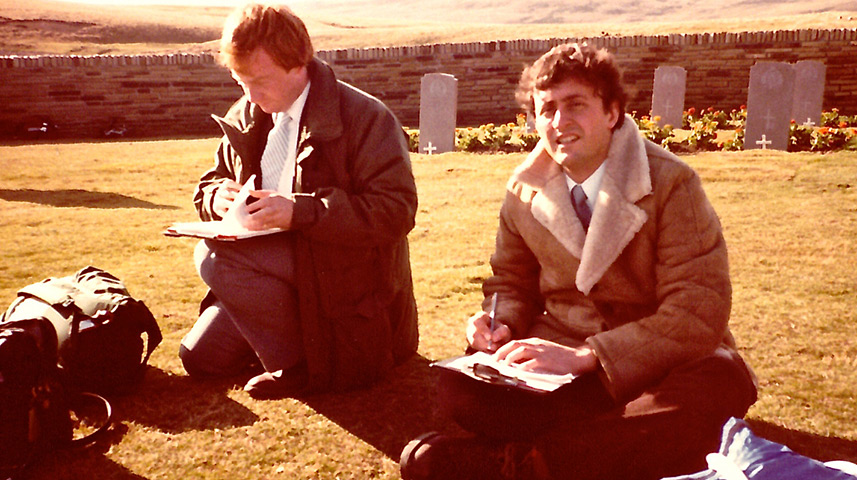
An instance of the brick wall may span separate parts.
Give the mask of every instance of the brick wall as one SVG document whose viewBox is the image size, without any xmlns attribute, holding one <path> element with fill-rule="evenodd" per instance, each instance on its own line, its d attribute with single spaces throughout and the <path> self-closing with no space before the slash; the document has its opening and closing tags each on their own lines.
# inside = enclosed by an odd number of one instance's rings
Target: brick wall
<svg viewBox="0 0 857 480">
<path fill-rule="evenodd" d="M 629 110 L 647 114 L 650 108 L 654 70 L 661 65 L 677 65 L 688 69 L 685 107 L 731 109 L 746 103 L 750 67 L 759 60 L 785 61 L 818 60 L 827 66 L 824 109 L 838 108 L 843 114 L 857 114 L 857 29 L 731 33 L 526 40 L 322 51 L 317 55 L 331 64 L 342 79 L 382 99 L 406 126 L 418 127 L 420 78 L 427 73 L 450 73 L 458 79 L 459 93 L 458 125 L 465 126 L 513 121 L 519 110 L 512 95 L 521 69 L 552 46 L 567 41 L 585 41 L 612 50 L 622 68 L 630 95 Z M 240 94 L 240 89 L 210 55 L 181 54 L 148 56 L 74 56 L 0 57 L 0 98 L 5 106 L 0 112 L 0 137 L 40 136 L 39 127 L 47 123 L 49 132 L 61 137 L 98 138 L 113 129 L 133 137 L 163 137 L 218 134 L 209 113 L 222 114 Z"/>
</svg>

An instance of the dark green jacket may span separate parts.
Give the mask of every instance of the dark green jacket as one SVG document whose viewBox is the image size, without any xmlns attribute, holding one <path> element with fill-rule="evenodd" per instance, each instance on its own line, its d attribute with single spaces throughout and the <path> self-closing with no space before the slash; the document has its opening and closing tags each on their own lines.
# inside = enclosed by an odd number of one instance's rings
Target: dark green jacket
<svg viewBox="0 0 857 480">
<path fill-rule="evenodd" d="M 397 119 L 380 101 L 338 80 L 329 66 L 316 58 L 307 66 L 311 84 L 299 128 L 295 190 L 297 195 L 294 218 L 300 316 L 312 390 L 338 390 L 362 386 L 378 379 L 395 364 L 405 360 L 416 351 L 418 340 L 417 317 L 409 259 L 407 235 L 414 225 L 418 199 L 404 132 Z M 211 208 L 215 190 L 225 178 L 243 183 L 254 173 L 260 188 L 261 176 L 260 158 L 273 120 L 245 97 L 238 101 L 223 118 L 215 117 L 224 132 L 214 168 L 203 175 L 193 200 L 202 220 L 218 219 Z"/>
</svg>

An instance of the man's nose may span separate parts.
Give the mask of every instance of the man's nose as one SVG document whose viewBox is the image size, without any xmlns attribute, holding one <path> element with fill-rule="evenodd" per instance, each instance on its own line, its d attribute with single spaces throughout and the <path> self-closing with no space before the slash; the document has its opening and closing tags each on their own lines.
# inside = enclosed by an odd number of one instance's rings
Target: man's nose
<svg viewBox="0 0 857 480">
<path fill-rule="evenodd" d="M 558 128 L 562 125 L 567 122 L 568 118 L 567 112 L 564 112 L 563 109 L 557 109 L 554 113 L 551 123 L 554 128 Z"/>
</svg>

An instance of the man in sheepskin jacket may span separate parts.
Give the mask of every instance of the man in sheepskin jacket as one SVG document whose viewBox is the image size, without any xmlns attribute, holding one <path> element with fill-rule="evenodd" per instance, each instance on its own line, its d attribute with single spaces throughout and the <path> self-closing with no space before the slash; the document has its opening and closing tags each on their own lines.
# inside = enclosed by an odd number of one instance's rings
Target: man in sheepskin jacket
<svg viewBox="0 0 857 480">
<path fill-rule="evenodd" d="M 524 370 L 577 376 L 571 383 L 546 395 L 490 384 L 457 374 L 441 374 L 438 403 L 457 423 L 475 435 L 463 438 L 428 433 L 407 445 L 402 456 L 403 478 L 513 478 L 652 479 L 704 469 L 706 453 L 717 450 L 720 428 L 729 417 L 742 417 L 757 397 L 754 376 L 738 354 L 728 327 L 732 297 L 726 247 L 720 224 L 695 172 L 677 157 L 643 138 L 631 117 L 624 114 L 626 96 L 610 53 L 584 45 L 570 44 L 555 47 L 524 71 L 517 97 L 534 118 L 541 142 L 511 176 L 500 215 L 495 252 L 491 258 L 493 275 L 484 282 L 484 309 L 469 319 L 466 332 L 471 351 L 489 352 L 498 361 Z"/>
</svg>

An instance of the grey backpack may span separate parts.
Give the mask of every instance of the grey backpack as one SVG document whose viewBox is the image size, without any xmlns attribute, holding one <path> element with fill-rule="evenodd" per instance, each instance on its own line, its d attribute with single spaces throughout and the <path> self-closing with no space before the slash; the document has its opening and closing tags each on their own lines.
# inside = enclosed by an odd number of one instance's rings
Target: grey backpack
<svg viewBox="0 0 857 480">
<path fill-rule="evenodd" d="M 141 381 L 149 358 L 163 338 L 155 319 L 144 303 L 132 297 L 121 280 L 99 268 L 88 266 L 70 276 L 47 279 L 20 289 L 16 298 L 1 318 L 0 323 L 26 319 L 45 318 L 53 324 L 57 337 L 59 365 L 66 388 L 106 395 L 127 393 Z"/>
</svg>

